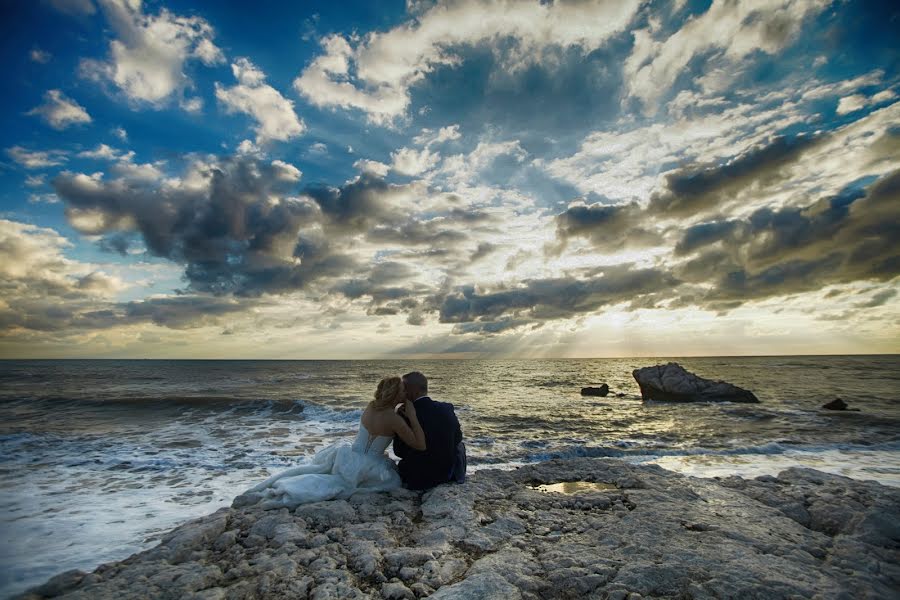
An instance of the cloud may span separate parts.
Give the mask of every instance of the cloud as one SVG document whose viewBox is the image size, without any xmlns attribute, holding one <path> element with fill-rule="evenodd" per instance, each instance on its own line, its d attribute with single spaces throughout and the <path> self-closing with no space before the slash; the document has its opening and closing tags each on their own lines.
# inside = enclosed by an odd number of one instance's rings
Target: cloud
<svg viewBox="0 0 900 600">
<path fill-rule="evenodd" d="M 385 223 L 396 223 L 402 219 L 407 187 L 389 184 L 372 173 L 363 173 L 358 179 L 339 188 L 322 186 L 311 186 L 303 192 L 318 205 L 326 219 L 327 225 L 333 230 L 343 233 L 361 233 L 378 224 Z"/>
<path fill-rule="evenodd" d="M 760 188 L 770 187 L 777 183 L 790 179 L 792 175 L 790 167 L 803 156 L 804 152 L 821 142 L 820 136 L 798 136 L 792 137 L 780 136 L 739 155 L 723 165 L 693 166 L 671 172 L 666 175 L 664 188 L 651 196 L 649 210 L 654 216 L 661 217 L 689 216 L 712 210 L 724 209 L 726 204 L 740 200 L 738 192 L 758 193 Z"/>
<path fill-rule="evenodd" d="M 854 94 L 841 98 L 836 109 L 837 114 L 842 115 L 854 112 L 862 109 L 868 106 L 892 100 L 898 97 L 894 90 L 886 89 L 870 96 L 862 94 Z"/>
<path fill-rule="evenodd" d="M 654 114 L 661 99 L 697 57 L 707 63 L 706 71 L 710 72 L 710 63 L 720 66 L 725 70 L 733 70 L 755 53 L 777 54 L 795 38 L 806 19 L 824 9 L 828 3 L 820 0 L 762 0 L 755 2 L 729 2 L 725 0 L 715 0 L 704 14 L 688 19 L 682 27 L 664 40 L 657 39 L 654 27 L 634 31 L 634 45 L 631 55 L 625 60 L 624 73 L 628 88 L 628 94 L 641 102 L 647 114 Z"/>
<path fill-rule="evenodd" d="M 131 101 L 161 108 L 173 94 L 191 86 L 191 81 L 184 71 L 185 64 L 194 59 L 208 65 L 224 62 L 224 56 L 212 41 L 214 33 L 212 28 L 204 19 L 195 16 L 187 17 L 176 15 L 163 8 L 155 15 L 144 14 L 140 3 L 126 0 L 100 0 L 100 5 L 117 38 L 110 42 L 108 60 L 83 59 L 80 68 L 83 75 L 94 80 L 111 82 Z"/>
<path fill-rule="evenodd" d="M 62 252 L 71 244 L 54 230 L 0 218 L 0 331 L 0 336 L 6 336 L 18 329 L 28 329 L 42 331 L 55 331 L 71 326 L 79 320 L 81 314 L 94 308 L 99 304 L 106 305 L 124 287 L 121 281 L 97 269 L 92 265 L 70 260 Z"/>
<path fill-rule="evenodd" d="M 301 172 L 298 168 L 291 164 L 280 160 L 273 160 L 271 165 L 275 171 L 275 179 L 279 181 L 288 182 L 296 182 L 300 180 L 302 176 Z"/>
<path fill-rule="evenodd" d="M 59 90 L 49 90 L 44 95 L 44 103 L 27 112 L 26 114 L 39 116 L 49 125 L 55 129 L 62 130 L 72 125 L 90 123 L 92 119 L 83 107 L 73 100 L 67 97 Z"/>
<path fill-rule="evenodd" d="M 563 246 L 573 237 L 584 237 L 589 239 L 596 248 L 608 252 L 614 252 L 625 248 L 655 246 L 663 243 L 662 232 L 658 231 L 647 213 L 635 202 L 624 204 L 606 204 L 600 203 L 586 204 L 583 200 L 574 202 L 563 212 L 556 216 L 556 234 Z"/>
<path fill-rule="evenodd" d="M 870 299 L 863 302 L 858 303 L 854 305 L 857 308 L 872 308 L 885 305 L 888 301 L 897 296 L 897 289 L 884 289 L 873 294 Z"/>
<path fill-rule="evenodd" d="M 371 174 L 382 178 L 386 176 L 390 170 L 390 166 L 382 162 L 366 159 L 359 159 L 352 164 L 354 168 L 362 172 Z"/>
<path fill-rule="evenodd" d="M 475 262 L 484 258 L 498 249 L 497 245 L 490 242 L 480 242 L 474 252 L 469 257 L 470 262 Z"/>
<path fill-rule="evenodd" d="M 51 60 L 52 56 L 50 53 L 39 48 L 33 48 L 29 54 L 29 59 L 33 62 L 41 64 L 46 64 Z"/>
<path fill-rule="evenodd" d="M 900 235 L 900 170 L 878 179 L 864 191 L 848 190 L 845 194 L 823 198 L 804 207 L 760 208 L 745 218 L 710 221 L 694 225 L 686 229 L 676 247 L 675 255 L 690 257 L 675 268 L 677 276 L 688 282 L 712 286 L 702 298 L 706 303 L 727 301 L 739 305 L 753 299 L 772 297 L 820 289 L 828 285 L 865 280 L 888 281 L 900 274 L 900 252 L 895 241 Z"/>
<path fill-rule="evenodd" d="M 445 142 L 460 139 L 461 135 L 459 131 L 460 125 L 450 125 L 442 127 L 436 132 L 426 128 L 422 130 L 420 134 L 413 139 L 414 144 L 428 146 L 441 144 Z"/>
<path fill-rule="evenodd" d="M 78 157 L 83 158 L 109 160 L 114 160 L 119 159 L 123 155 L 121 151 L 101 143 L 93 150 L 83 151 L 77 154 Z"/>
<path fill-rule="evenodd" d="M 67 160 L 64 152 L 59 150 L 39 151 L 30 151 L 20 146 L 14 146 L 7 149 L 5 153 L 17 163 L 29 169 L 35 169 L 61 165 Z"/>
<path fill-rule="evenodd" d="M 53 182 L 56 192 L 65 203 L 67 216 L 74 227 L 91 236 L 135 232 L 141 236 L 150 254 L 166 258 L 184 266 L 189 288 L 195 292 L 252 296 L 300 289 L 320 277 L 342 275 L 353 270 L 355 264 L 353 258 L 335 251 L 321 229 L 322 210 L 310 199 L 289 195 L 298 175 L 287 163 L 277 161 L 268 165 L 248 155 L 210 161 L 195 160 L 180 178 L 140 177 L 130 170 L 113 180 L 64 171 Z"/>
<path fill-rule="evenodd" d="M 413 11 L 413 19 L 386 32 L 370 32 L 358 41 L 335 34 L 320 39 L 324 53 L 312 61 L 294 82 L 296 90 L 316 106 L 362 110 L 372 122 L 387 123 L 404 114 L 410 102 L 410 88 L 425 78 L 438 67 L 459 65 L 460 58 L 453 49 L 488 44 L 501 58 L 501 69 L 515 71 L 541 61 L 547 48 L 575 48 L 586 54 L 599 47 L 612 36 L 624 30 L 638 9 L 639 3 L 630 1 L 595 3 L 485 3 L 471 0 L 447 4 L 439 3 L 421 12 Z"/>
<path fill-rule="evenodd" d="M 246 58 L 239 58 L 231 67 L 238 84 L 231 87 L 225 87 L 217 82 L 215 94 L 218 100 L 224 104 L 228 112 L 242 112 L 251 116 L 257 121 L 256 131 L 258 144 L 273 140 L 284 141 L 300 135 L 306 130 L 305 124 L 294 112 L 293 103 L 285 98 L 276 90 L 265 83 L 265 74 Z"/>
<path fill-rule="evenodd" d="M 245 312 L 255 304 L 245 299 L 225 298 L 211 296 L 192 295 L 186 296 L 157 297 L 125 303 L 121 306 L 122 314 L 118 319 L 129 323 L 150 322 L 159 326 L 178 330 L 195 328 L 219 324 L 224 317 Z"/>
<path fill-rule="evenodd" d="M 403 175 L 418 175 L 434 167 L 440 159 L 440 155 L 427 149 L 421 151 L 410 148 L 403 148 L 391 153 L 392 164 L 391 168 L 396 172 Z"/>
<path fill-rule="evenodd" d="M 523 285 L 512 287 L 500 287 L 493 291 L 482 291 L 472 286 L 463 287 L 446 295 L 440 302 L 439 309 L 440 322 L 447 323 L 494 322 L 513 317 L 522 323 L 573 317 L 593 312 L 602 307 L 629 301 L 641 296 L 663 290 L 669 290 L 678 284 L 677 280 L 666 271 L 652 268 L 642 269 L 625 264 L 600 268 L 588 278 L 562 277 L 526 280 Z"/>
</svg>

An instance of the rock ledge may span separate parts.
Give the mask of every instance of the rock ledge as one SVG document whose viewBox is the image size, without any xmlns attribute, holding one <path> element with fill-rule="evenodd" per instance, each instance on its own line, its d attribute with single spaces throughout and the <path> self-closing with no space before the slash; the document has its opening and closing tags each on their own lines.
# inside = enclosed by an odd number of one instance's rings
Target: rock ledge
<svg viewBox="0 0 900 600">
<path fill-rule="evenodd" d="M 509 471 L 479 471 L 465 485 L 443 485 L 423 495 L 403 490 L 301 506 L 296 511 L 225 508 L 176 528 L 156 547 L 90 573 L 66 572 L 20 597 L 31 599 L 60 596 L 73 599 L 151 598 L 235 599 L 264 598 L 560 598 L 635 599 L 644 598 L 893 598 L 900 584 L 900 490 L 805 469 L 787 469 L 777 477 L 702 479 L 678 475 L 654 465 L 636 466 L 609 459 L 584 458 L 546 462 Z M 577 480 L 609 483 L 604 489 L 567 494 L 541 492 L 530 486 Z"/>
</svg>

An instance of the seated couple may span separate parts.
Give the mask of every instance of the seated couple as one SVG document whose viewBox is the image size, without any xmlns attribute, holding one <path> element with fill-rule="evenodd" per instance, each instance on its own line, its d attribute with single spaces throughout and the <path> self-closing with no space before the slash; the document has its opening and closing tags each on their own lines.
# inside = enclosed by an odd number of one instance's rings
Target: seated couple
<svg viewBox="0 0 900 600">
<path fill-rule="evenodd" d="M 413 372 L 401 377 L 386 377 L 379 382 L 374 397 L 362 414 L 356 439 L 351 443 L 344 441 L 329 445 L 318 452 L 307 462 L 270 477 L 235 499 L 233 506 L 258 504 L 264 508 L 295 507 L 301 504 L 332 499 L 345 499 L 357 492 L 378 492 L 403 487 L 414 490 L 424 490 L 452 481 L 461 483 L 465 480 L 466 458 L 461 429 L 452 404 L 432 400 L 428 395 L 428 380 L 421 372 Z M 385 452 L 392 443 L 400 464 L 395 464 Z"/>
</svg>

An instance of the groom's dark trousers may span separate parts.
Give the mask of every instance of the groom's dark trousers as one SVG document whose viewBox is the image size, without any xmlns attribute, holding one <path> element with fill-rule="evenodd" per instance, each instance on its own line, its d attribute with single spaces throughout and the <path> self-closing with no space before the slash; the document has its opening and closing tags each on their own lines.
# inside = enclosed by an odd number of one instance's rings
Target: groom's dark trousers
<svg viewBox="0 0 900 600">
<path fill-rule="evenodd" d="M 400 476 L 406 488 L 416 490 L 425 490 L 450 481 L 463 482 L 465 475 L 466 461 L 461 429 L 452 404 L 434 401 L 428 396 L 417 399 L 414 403 L 416 414 L 424 432 L 426 440 L 426 450 L 420 451 L 411 448 L 398 437 L 394 437 L 394 453 L 401 459 L 398 466 Z"/>
</svg>

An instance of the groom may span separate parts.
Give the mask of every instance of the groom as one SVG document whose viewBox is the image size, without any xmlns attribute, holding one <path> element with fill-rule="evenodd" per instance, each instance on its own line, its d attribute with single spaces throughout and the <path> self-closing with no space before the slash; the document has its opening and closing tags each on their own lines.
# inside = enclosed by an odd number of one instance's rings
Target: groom
<svg viewBox="0 0 900 600">
<path fill-rule="evenodd" d="M 394 453 L 401 459 L 398 466 L 400 476 L 406 488 L 414 490 L 425 490 L 450 481 L 463 482 L 465 478 L 466 462 L 465 447 L 462 441 L 462 432 L 452 404 L 433 401 L 428 395 L 428 379 L 421 373 L 416 371 L 403 376 L 403 382 L 408 400 L 414 403 L 417 417 L 425 434 L 426 442 L 426 450 L 420 451 L 411 448 L 395 435 L 393 443 Z"/>
</svg>

